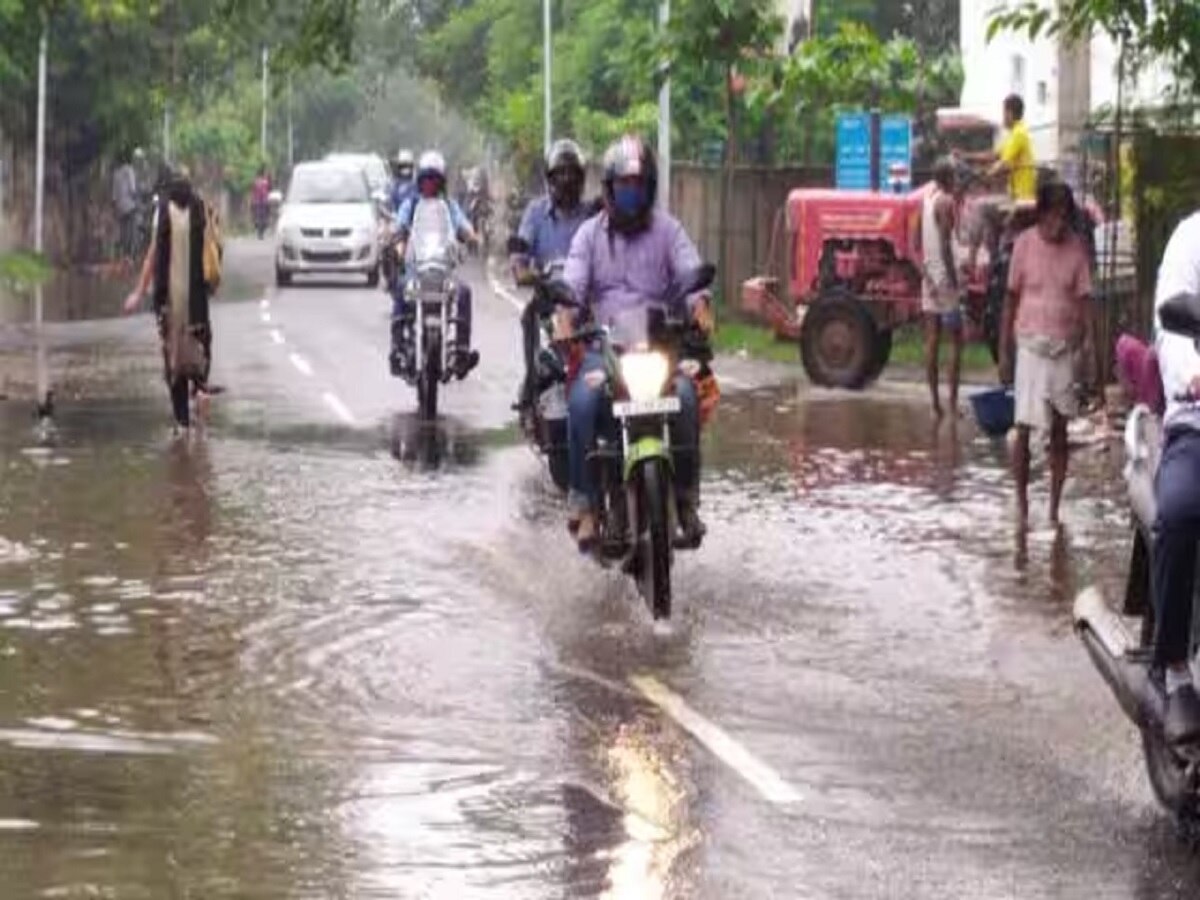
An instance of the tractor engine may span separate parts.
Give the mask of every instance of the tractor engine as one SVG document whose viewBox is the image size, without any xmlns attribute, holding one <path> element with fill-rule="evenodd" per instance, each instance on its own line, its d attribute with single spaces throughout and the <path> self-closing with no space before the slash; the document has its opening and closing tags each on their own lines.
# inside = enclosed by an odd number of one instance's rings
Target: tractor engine
<svg viewBox="0 0 1200 900">
<path fill-rule="evenodd" d="M 920 275 L 911 260 L 897 258 L 891 243 L 882 239 L 848 239 L 826 240 L 820 263 L 819 289 L 842 288 L 857 296 L 899 300 L 920 294 Z"/>
</svg>

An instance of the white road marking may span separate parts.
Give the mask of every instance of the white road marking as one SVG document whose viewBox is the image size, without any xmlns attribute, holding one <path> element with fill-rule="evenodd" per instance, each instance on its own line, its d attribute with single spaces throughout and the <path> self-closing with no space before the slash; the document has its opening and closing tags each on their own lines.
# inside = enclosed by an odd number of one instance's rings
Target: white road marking
<svg viewBox="0 0 1200 900">
<path fill-rule="evenodd" d="M 270 313 L 264 311 L 261 315 L 262 322 L 266 323 L 270 323 L 271 319 Z"/>
<path fill-rule="evenodd" d="M 309 363 L 297 353 L 291 353 L 289 358 L 295 368 L 303 374 L 310 377 L 313 375 L 313 371 Z"/>
<path fill-rule="evenodd" d="M 268 309 L 270 305 L 270 302 L 268 298 L 264 297 L 260 302 L 260 307 L 264 310 Z"/>
<path fill-rule="evenodd" d="M 272 329 L 270 333 L 271 337 L 275 344 L 280 345 L 284 344 L 285 340 L 281 332 L 277 329 Z"/>
<path fill-rule="evenodd" d="M 494 292 L 508 301 L 520 312 L 524 310 L 526 304 L 523 300 L 503 286 L 496 278 L 489 268 L 488 273 L 488 278 L 491 286 Z"/>
<path fill-rule="evenodd" d="M 322 394 L 324 401 L 343 422 L 349 425 L 353 425 L 357 423 L 357 419 L 354 415 L 336 395 L 331 392 L 327 391 Z"/>
<path fill-rule="evenodd" d="M 801 798 L 799 792 L 728 734 L 687 705 L 685 701 L 652 676 L 630 676 L 629 681 L 642 695 L 688 732 L 718 758 L 740 775 L 754 787 L 769 801 L 778 804 L 797 803 Z"/>
</svg>

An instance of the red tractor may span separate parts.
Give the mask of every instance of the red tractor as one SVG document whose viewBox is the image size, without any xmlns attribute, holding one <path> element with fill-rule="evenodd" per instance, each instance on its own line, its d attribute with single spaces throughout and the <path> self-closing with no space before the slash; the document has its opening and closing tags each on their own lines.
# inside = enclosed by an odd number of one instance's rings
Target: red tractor
<svg viewBox="0 0 1200 900">
<path fill-rule="evenodd" d="M 822 386 L 860 389 L 878 377 L 890 358 L 894 329 L 920 320 L 922 283 L 921 217 L 927 187 L 905 194 L 806 189 L 791 191 L 787 206 L 787 229 L 790 241 L 787 295 L 799 309 L 796 317 L 779 301 L 775 279 L 752 278 L 743 285 L 742 307 L 770 319 L 780 337 L 799 339 L 802 362 L 811 381 Z M 977 265 L 968 286 L 964 309 L 968 340 L 984 339 L 994 348 L 997 340 L 1003 284 L 995 285 L 994 265 Z"/>
</svg>

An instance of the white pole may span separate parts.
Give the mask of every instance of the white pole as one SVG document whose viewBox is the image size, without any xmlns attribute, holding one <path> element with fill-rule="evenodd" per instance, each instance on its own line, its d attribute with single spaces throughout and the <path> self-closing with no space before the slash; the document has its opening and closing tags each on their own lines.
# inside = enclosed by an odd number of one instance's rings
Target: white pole
<svg viewBox="0 0 1200 900">
<path fill-rule="evenodd" d="M 162 146 L 163 162 L 169 165 L 171 160 L 170 117 L 170 100 L 165 100 L 164 104 L 162 124 Z"/>
<path fill-rule="evenodd" d="M 38 74 L 38 91 L 35 188 L 34 245 L 36 253 L 40 255 L 44 252 L 44 201 L 45 179 L 47 68 L 48 45 L 48 18 L 44 13 L 42 31 L 39 43 Z M 42 285 L 40 279 L 35 287 L 35 335 L 37 362 L 36 366 L 37 394 L 36 401 L 40 414 L 48 414 L 48 377 L 43 329 L 44 319 L 44 302 Z"/>
<path fill-rule="evenodd" d="M 262 162 L 267 162 L 267 124 L 268 102 L 268 66 L 269 52 L 265 44 L 262 49 L 262 102 L 260 148 Z"/>
<path fill-rule="evenodd" d="M 294 134 L 293 100 L 292 83 L 292 76 L 289 71 L 288 78 L 288 165 L 289 173 L 294 166 L 294 157 L 295 153 Z"/>
<path fill-rule="evenodd" d="M 660 88 L 659 99 L 658 148 L 660 181 L 658 195 L 659 205 L 665 211 L 669 211 L 671 187 L 671 131 L 670 80 L 669 73 L 666 73 Z M 670 0 L 661 0 L 659 12 L 659 28 L 665 33 L 669 21 L 670 9 Z"/>
<path fill-rule="evenodd" d="M 552 52 L 551 29 L 551 9 L 550 0 L 543 0 L 543 26 L 544 86 L 544 150 L 548 154 L 553 138 L 552 109 Z"/>
</svg>

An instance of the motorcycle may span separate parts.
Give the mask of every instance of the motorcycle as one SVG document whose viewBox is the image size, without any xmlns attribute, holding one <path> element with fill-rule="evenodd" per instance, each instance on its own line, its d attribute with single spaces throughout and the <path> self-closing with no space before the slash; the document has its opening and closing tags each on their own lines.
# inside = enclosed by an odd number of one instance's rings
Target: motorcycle
<svg viewBox="0 0 1200 900">
<path fill-rule="evenodd" d="M 1164 441 L 1161 411 L 1139 404 L 1128 417 L 1124 437 L 1126 455 L 1125 480 L 1133 519 L 1129 571 L 1120 613 L 1111 608 L 1093 587 L 1081 593 L 1073 606 L 1075 629 L 1093 662 L 1129 719 L 1140 729 L 1142 749 L 1151 786 L 1158 801 L 1183 829 L 1195 833 L 1200 827 L 1200 743 L 1172 746 L 1163 735 L 1165 694 L 1150 674 L 1156 623 L 1151 587 L 1151 551 L 1156 508 L 1154 481 Z M 1200 340 L 1200 297 L 1181 297 L 1165 303 L 1160 313 L 1163 329 Z M 1193 599 L 1191 658 L 1194 670 L 1200 643 L 1200 581 Z M 1126 618 L 1141 620 L 1136 635 L 1127 624 Z"/>
<path fill-rule="evenodd" d="M 597 491 L 598 542 L 595 557 L 604 565 L 618 563 L 635 581 L 655 620 L 669 618 L 672 604 L 671 571 L 675 550 L 697 549 L 678 537 L 678 512 L 673 480 L 673 457 L 669 424 L 681 412 L 681 400 L 673 394 L 674 373 L 708 375 L 712 351 L 707 339 L 687 317 L 679 314 L 688 296 L 710 287 L 716 268 L 707 264 L 684 277 L 664 309 L 652 306 L 621 315 L 610 325 L 584 328 L 572 340 L 597 345 L 604 359 L 613 418 L 618 424 L 616 440 L 601 434 L 588 458 Z M 548 289 L 555 304 L 578 305 L 568 286 L 557 280 Z"/>
<path fill-rule="evenodd" d="M 400 325 L 407 333 L 400 336 L 412 347 L 413 365 L 400 375 L 417 389 L 419 417 L 430 421 L 437 416 L 439 386 L 453 379 L 458 353 L 470 351 L 459 346 L 457 304 L 458 284 L 454 274 L 460 251 L 444 204 L 422 199 L 415 208 L 408 246 L 405 289 L 409 319 Z"/>
<path fill-rule="evenodd" d="M 561 348 L 553 341 L 555 304 L 548 287 L 562 275 L 563 263 L 560 259 L 534 270 L 534 293 L 522 317 L 533 316 L 537 324 L 537 345 L 532 348 L 532 402 L 526 407 L 522 407 L 520 421 L 522 430 L 537 452 L 546 457 L 552 480 L 561 491 L 568 490 L 569 474 L 567 439 L 567 362 Z M 509 252 L 521 252 L 521 245 L 510 241 Z"/>
</svg>

